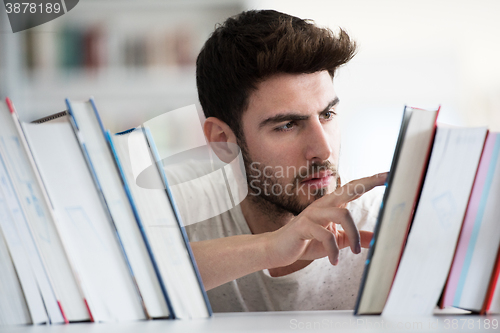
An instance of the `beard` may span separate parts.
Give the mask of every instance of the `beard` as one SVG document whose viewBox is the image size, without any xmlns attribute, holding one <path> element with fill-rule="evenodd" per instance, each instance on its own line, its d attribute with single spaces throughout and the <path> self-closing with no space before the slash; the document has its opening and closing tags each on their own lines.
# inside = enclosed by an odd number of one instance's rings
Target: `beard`
<svg viewBox="0 0 500 333">
<path fill-rule="evenodd" d="M 272 215 L 279 214 L 290 213 L 294 215 L 298 215 L 314 201 L 328 194 L 328 187 L 321 187 L 313 185 L 306 185 L 301 182 L 316 173 L 323 171 L 330 171 L 338 184 L 339 180 L 336 166 L 331 162 L 327 160 L 320 163 L 309 163 L 305 166 L 298 167 L 298 171 L 295 167 L 280 166 L 274 167 L 268 166 L 260 162 L 253 161 L 250 157 L 245 143 L 240 141 L 239 145 L 241 149 L 247 178 L 250 198 L 263 210 L 267 213 Z M 290 170 L 293 174 L 291 182 L 289 176 Z M 306 200 L 300 200 L 306 197 Z"/>
</svg>

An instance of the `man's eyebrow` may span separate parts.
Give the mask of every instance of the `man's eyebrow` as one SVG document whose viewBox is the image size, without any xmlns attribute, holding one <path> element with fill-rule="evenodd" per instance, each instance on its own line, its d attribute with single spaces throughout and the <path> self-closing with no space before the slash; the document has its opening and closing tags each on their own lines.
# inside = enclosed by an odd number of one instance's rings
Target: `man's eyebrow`
<svg viewBox="0 0 500 333">
<path fill-rule="evenodd" d="M 319 113 L 323 113 L 330 110 L 332 107 L 336 106 L 339 102 L 340 101 L 338 97 L 336 97 L 327 105 L 328 106 Z"/>
<path fill-rule="evenodd" d="M 295 121 L 306 120 L 310 117 L 299 114 L 291 113 L 286 113 L 284 114 L 279 114 L 268 118 L 260 122 L 259 126 L 259 130 L 260 129 L 266 126 L 266 125 L 278 123 L 285 121 Z"/>
<path fill-rule="evenodd" d="M 305 120 L 309 119 L 309 116 L 305 116 L 300 114 L 292 113 L 284 113 L 282 114 L 278 114 L 274 116 L 267 118 L 260 122 L 259 126 L 259 130 L 260 129 L 266 126 L 266 125 L 278 123 L 285 121 L 296 121 Z M 339 103 L 339 98 L 335 97 L 324 109 L 319 112 L 319 114 L 326 112 Z"/>
</svg>

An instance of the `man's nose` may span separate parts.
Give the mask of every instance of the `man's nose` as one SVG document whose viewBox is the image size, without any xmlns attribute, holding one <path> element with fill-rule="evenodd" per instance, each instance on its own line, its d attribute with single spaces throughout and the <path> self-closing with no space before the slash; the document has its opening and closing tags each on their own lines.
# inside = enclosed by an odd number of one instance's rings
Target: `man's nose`
<svg viewBox="0 0 500 333">
<path fill-rule="evenodd" d="M 330 142 L 332 138 L 330 136 L 325 130 L 322 123 L 318 120 L 313 121 L 309 129 L 306 134 L 306 151 L 305 156 L 307 160 L 320 162 L 329 159 L 332 153 L 332 142 Z"/>
</svg>

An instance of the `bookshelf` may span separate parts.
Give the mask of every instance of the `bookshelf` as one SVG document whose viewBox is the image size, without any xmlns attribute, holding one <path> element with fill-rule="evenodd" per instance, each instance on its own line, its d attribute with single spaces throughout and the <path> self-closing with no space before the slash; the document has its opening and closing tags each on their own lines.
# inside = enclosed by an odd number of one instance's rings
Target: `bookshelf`
<svg viewBox="0 0 500 333">
<path fill-rule="evenodd" d="M 105 126 L 115 132 L 139 125 L 143 122 L 165 112 L 184 106 L 197 103 L 194 62 L 201 47 L 218 22 L 247 8 L 246 0 L 168 0 L 87 0 L 81 2 L 72 10 L 58 19 L 26 31 L 12 34 L 4 10 L 0 15 L 0 43 L 4 46 L 0 50 L 0 97 L 10 96 L 16 104 L 23 120 L 30 121 L 64 109 L 64 98 L 83 99 L 93 95 L 100 106 Z"/>
</svg>

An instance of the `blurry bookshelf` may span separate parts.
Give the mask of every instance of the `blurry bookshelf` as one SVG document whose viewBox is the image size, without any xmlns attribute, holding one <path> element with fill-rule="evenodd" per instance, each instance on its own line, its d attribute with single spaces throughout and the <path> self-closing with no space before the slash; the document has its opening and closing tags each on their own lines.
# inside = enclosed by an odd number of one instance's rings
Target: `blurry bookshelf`
<svg viewBox="0 0 500 333">
<path fill-rule="evenodd" d="M 20 116 L 27 122 L 64 109 L 63 99 L 68 98 L 85 100 L 92 95 L 101 106 L 103 121 L 114 132 L 137 126 L 145 121 L 163 113 L 184 106 L 197 103 L 195 76 L 195 63 L 196 57 L 203 44 L 217 24 L 247 8 L 244 0 L 86 0 L 80 2 L 76 8 L 59 18 L 38 27 L 14 34 L 9 32 L 10 28 L 5 13 L 1 14 L 1 31 L 0 70 L 1 78 L 0 93 L 1 97 L 9 96 L 17 101 Z"/>
</svg>

